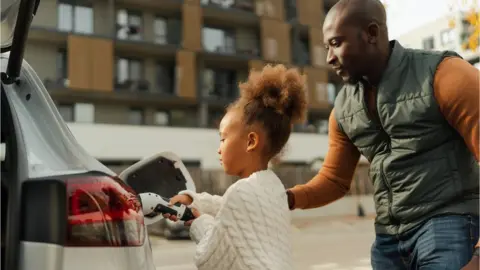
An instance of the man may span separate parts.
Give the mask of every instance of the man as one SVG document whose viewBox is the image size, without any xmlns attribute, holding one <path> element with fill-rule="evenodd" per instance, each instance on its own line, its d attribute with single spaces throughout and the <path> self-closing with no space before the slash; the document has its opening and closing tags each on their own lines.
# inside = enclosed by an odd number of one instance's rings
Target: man
<svg viewBox="0 0 480 270">
<path fill-rule="evenodd" d="M 329 150 L 320 173 L 306 184 L 296 186 L 287 191 L 290 208 L 306 209 L 323 206 L 341 198 L 349 189 L 356 165 L 362 154 L 370 161 L 370 177 L 374 186 L 374 200 L 377 214 L 375 224 L 376 238 L 371 251 L 371 260 L 373 269 L 452 269 L 478 269 L 479 199 L 479 107 L 479 71 L 453 52 L 433 52 L 405 49 L 396 41 L 389 41 L 384 7 L 378 0 L 340 0 L 327 14 L 323 27 L 324 42 L 328 51 L 327 61 L 346 84 L 337 97 L 329 122 Z"/>
</svg>

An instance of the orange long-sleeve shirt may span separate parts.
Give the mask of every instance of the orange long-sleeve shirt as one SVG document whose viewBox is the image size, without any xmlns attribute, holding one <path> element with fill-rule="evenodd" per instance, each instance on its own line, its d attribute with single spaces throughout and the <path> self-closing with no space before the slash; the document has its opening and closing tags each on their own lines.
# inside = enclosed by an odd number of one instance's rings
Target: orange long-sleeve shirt
<svg viewBox="0 0 480 270">
<path fill-rule="evenodd" d="M 479 71 L 463 59 L 454 57 L 448 57 L 441 62 L 434 77 L 434 94 L 442 113 L 451 126 L 456 129 L 463 138 L 478 162 L 479 155 Z M 321 169 L 317 175 L 306 184 L 296 186 L 289 190 L 293 193 L 294 208 L 307 209 L 326 205 L 344 196 L 349 190 L 355 169 L 360 157 L 360 152 L 343 132 L 339 129 L 332 110 L 329 120 L 329 149 Z M 370 115 L 376 115 L 375 91 L 369 91 L 367 99 L 368 109 L 373 113 Z"/>
</svg>

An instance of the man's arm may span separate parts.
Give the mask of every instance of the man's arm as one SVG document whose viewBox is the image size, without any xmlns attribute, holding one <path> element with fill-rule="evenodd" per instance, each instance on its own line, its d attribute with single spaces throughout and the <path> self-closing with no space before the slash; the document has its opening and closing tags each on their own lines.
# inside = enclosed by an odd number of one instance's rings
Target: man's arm
<svg viewBox="0 0 480 270">
<path fill-rule="evenodd" d="M 455 57 L 448 57 L 439 64 L 434 80 L 434 92 L 441 111 L 449 123 L 463 138 L 472 153 L 479 162 L 479 83 L 479 70 L 461 58 Z"/>
<path fill-rule="evenodd" d="M 328 152 L 324 160 L 322 167 L 317 175 L 307 183 L 302 185 L 298 185 L 287 191 L 290 209 L 300 208 L 303 209 L 319 207 L 326 205 L 344 196 L 349 191 L 351 182 L 358 162 L 360 157 L 360 153 L 350 140 L 339 128 L 334 115 L 333 109 L 329 118 L 329 147 Z"/>
<path fill-rule="evenodd" d="M 478 163 L 479 159 L 479 93 L 480 91 L 479 70 L 461 58 L 453 57 L 448 57 L 439 64 L 434 80 L 434 93 L 441 111 L 448 122 L 463 138 L 467 146 L 475 157 Z M 480 240 L 476 246 L 480 248 Z"/>
</svg>

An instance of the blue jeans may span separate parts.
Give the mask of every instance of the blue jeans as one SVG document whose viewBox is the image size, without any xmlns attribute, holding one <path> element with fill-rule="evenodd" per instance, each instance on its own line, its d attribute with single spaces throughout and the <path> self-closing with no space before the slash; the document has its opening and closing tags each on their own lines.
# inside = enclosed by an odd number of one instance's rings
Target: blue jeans
<svg viewBox="0 0 480 270">
<path fill-rule="evenodd" d="M 478 216 L 465 215 L 447 215 L 432 218 L 419 227 L 412 230 L 403 235 L 385 235 L 377 234 L 371 252 L 371 262 L 373 270 L 408 270 L 459 270 L 471 260 L 475 246 L 478 241 L 479 235 L 479 223 Z"/>
</svg>

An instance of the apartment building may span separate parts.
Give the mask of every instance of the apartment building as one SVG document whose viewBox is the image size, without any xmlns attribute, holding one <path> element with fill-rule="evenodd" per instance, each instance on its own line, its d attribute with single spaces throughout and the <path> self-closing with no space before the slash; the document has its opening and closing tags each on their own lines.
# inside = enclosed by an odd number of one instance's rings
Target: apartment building
<svg viewBox="0 0 480 270">
<path fill-rule="evenodd" d="M 467 21 L 467 14 L 469 13 L 459 11 L 451 14 L 447 14 L 429 23 L 422 25 L 406 34 L 399 37 L 398 39 L 404 46 L 417 49 L 436 50 L 451 50 L 458 53 L 473 65 L 480 69 L 480 46 L 474 51 L 463 46 L 475 30 L 475 27 Z"/>
<path fill-rule="evenodd" d="M 250 69 L 258 69 L 268 63 L 281 63 L 301 69 L 307 75 L 309 104 L 308 122 L 297 127 L 297 131 L 325 130 L 325 124 L 336 92 L 340 87 L 340 83 L 326 65 L 321 27 L 326 10 L 334 4 L 334 0 L 185 0 L 42 0 L 38 11 L 33 21 L 25 54 L 25 58 L 35 69 L 49 91 L 66 122 L 120 125 L 215 128 L 226 104 L 238 97 L 238 82 L 246 79 Z"/>
</svg>

